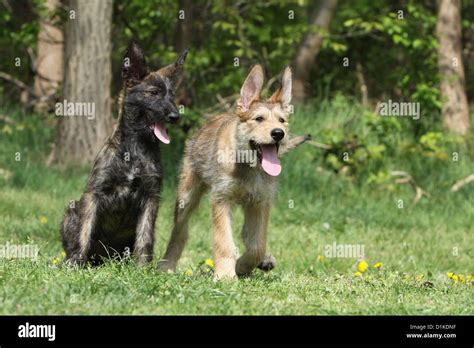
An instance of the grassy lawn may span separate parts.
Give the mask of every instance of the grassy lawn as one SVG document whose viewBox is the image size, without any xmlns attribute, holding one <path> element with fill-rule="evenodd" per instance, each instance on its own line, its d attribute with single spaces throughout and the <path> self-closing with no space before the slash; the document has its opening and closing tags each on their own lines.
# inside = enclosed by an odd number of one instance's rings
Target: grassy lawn
<svg viewBox="0 0 474 348">
<path fill-rule="evenodd" d="M 385 159 L 391 170 L 407 170 L 431 196 L 413 204 L 414 193 L 408 185 L 398 185 L 390 190 L 352 180 L 321 167 L 321 150 L 306 144 L 283 159 L 283 171 L 280 177 L 280 189 L 272 210 L 269 231 L 268 246 L 278 262 L 277 268 L 268 274 L 258 271 L 248 278 L 235 281 L 214 283 L 212 279 L 212 268 L 205 261 L 212 258 L 210 207 L 205 199 L 191 221 L 189 242 L 175 274 L 160 274 L 155 269 L 156 260 L 149 267 L 139 267 L 132 262 L 111 261 L 98 268 L 70 269 L 56 266 L 62 251 L 59 235 L 59 225 L 66 206 L 70 200 L 79 198 L 86 181 L 88 169 L 69 169 L 47 168 L 42 164 L 47 155 L 47 141 L 52 135 L 52 126 L 48 120 L 28 120 L 20 115 L 12 115 L 19 122 L 7 129 L 0 123 L 0 244 L 35 244 L 39 246 L 38 260 L 0 259 L 0 314 L 305 314 L 474 314 L 474 293 L 472 282 L 454 281 L 447 276 L 447 271 L 466 277 L 474 272 L 474 226 L 474 185 L 468 186 L 456 193 L 449 192 L 449 187 L 458 179 L 470 173 L 473 169 L 472 150 L 458 162 L 418 162 L 419 157 L 408 158 L 390 157 Z M 182 150 L 165 147 L 166 181 L 156 229 L 156 258 L 163 254 L 171 229 L 178 161 Z M 323 129 L 334 128 L 356 109 L 348 105 L 327 105 L 300 112 L 293 117 L 292 130 L 295 134 L 310 133 L 318 140 Z M 325 256 L 325 246 L 335 243 L 363 246 L 368 269 L 356 276 L 359 261 L 355 258 L 333 258 Z M 239 237 L 243 214 L 236 208 L 234 219 L 234 235 L 242 251 Z M 21 152 L 21 161 L 15 161 L 15 152 Z M 383 263 L 379 269 L 372 266 L 379 262 Z M 403 199 L 403 209 L 398 203 Z"/>
</svg>

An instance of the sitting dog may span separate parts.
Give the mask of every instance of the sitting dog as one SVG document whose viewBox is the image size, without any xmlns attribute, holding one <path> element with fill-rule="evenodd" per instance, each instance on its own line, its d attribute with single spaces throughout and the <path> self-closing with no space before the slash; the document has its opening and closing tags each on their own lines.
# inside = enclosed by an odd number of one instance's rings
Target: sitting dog
<svg viewBox="0 0 474 348">
<path fill-rule="evenodd" d="M 307 140 L 310 136 L 303 136 L 289 139 L 288 126 L 292 84 L 292 76 L 290 67 L 285 68 L 279 89 L 267 101 L 260 101 L 260 94 L 263 86 L 264 78 L 261 66 L 255 65 L 243 84 L 235 113 L 226 113 L 210 118 L 192 139 L 187 142 L 178 191 L 174 219 L 174 228 L 164 257 L 158 264 L 159 269 L 165 271 L 174 271 L 188 237 L 188 222 L 191 214 L 198 204 L 203 193 L 209 190 L 212 207 L 213 231 L 213 242 L 215 261 L 215 279 L 233 278 L 237 275 L 247 275 L 256 267 L 268 270 L 274 267 L 275 261 L 271 255 L 266 253 L 267 228 L 271 205 L 277 186 L 277 177 L 281 171 L 279 156 Z M 239 203 L 243 208 L 245 219 L 242 235 L 247 251 L 236 261 L 236 250 L 232 236 L 231 211 L 233 203 Z"/>
<path fill-rule="evenodd" d="M 143 50 L 136 42 L 132 42 L 128 48 L 123 61 L 122 75 L 124 83 L 122 98 L 122 107 L 117 126 L 112 136 L 108 139 L 96 158 L 84 192 L 80 200 L 72 202 L 67 210 L 61 226 L 62 243 L 66 253 L 65 261 L 74 265 L 81 265 L 88 261 L 96 264 L 101 262 L 103 257 L 114 255 L 126 256 L 133 254 L 141 265 L 152 260 L 154 243 L 154 229 L 163 177 L 163 171 L 160 158 L 160 143 L 168 144 L 170 140 L 166 130 L 166 123 L 175 123 L 179 118 L 179 113 L 173 101 L 173 82 L 181 70 L 188 51 L 184 51 L 174 63 L 153 72 L 148 71 Z"/>
</svg>

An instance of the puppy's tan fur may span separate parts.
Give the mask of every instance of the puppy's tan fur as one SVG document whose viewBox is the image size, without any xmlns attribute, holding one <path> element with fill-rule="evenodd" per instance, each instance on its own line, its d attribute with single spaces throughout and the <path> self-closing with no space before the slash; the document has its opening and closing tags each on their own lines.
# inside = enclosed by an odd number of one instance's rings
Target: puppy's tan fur
<svg viewBox="0 0 474 348">
<path fill-rule="evenodd" d="M 175 211 L 173 232 L 164 257 L 160 262 L 159 267 L 163 271 L 174 270 L 183 250 L 188 234 L 188 222 L 191 214 L 198 204 L 203 194 L 209 190 L 212 207 L 213 231 L 213 245 L 215 261 L 215 279 L 233 278 L 237 275 L 246 275 L 265 260 L 266 254 L 267 229 L 271 203 L 277 188 L 277 179 L 263 171 L 260 163 L 253 167 L 246 163 L 223 162 L 218 160 L 218 151 L 252 150 L 252 142 L 257 145 L 276 144 L 270 133 L 276 127 L 284 130 L 285 136 L 278 142 L 280 155 L 304 142 L 307 137 L 288 138 L 288 125 L 291 96 L 291 70 L 287 67 L 283 74 L 281 86 L 267 101 L 260 101 L 260 95 L 264 78 L 261 66 L 255 65 L 243 84 L 235 113 L 226 113 L 210 118 L 207 122 L 187 144 L 181 173 Z M 231 206 L 236 203 L 242 206 L 245 218 L 242 235 L 246 250 L 244 254 L 236 260 L 236 250 L 232 234 L 231 219 Z"/>
</svg>

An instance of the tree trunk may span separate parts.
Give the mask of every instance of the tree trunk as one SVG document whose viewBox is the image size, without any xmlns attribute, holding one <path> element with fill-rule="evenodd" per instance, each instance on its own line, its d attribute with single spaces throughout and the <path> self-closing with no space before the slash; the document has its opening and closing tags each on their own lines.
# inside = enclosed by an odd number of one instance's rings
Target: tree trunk
<svg viewBox="0 0 474 348">
<path fill-rule="evenodd" d="M 185 19 L 180 18 L 177 23 L 174 44 L 175 49 L 178 55 L 186 49 L 190 49 L 191 41 L 196 39 L 196 37 L 199 33 L 193 24 L 195 24 L 197 15 L 196 6 L 193 6 L 192 0 L 179 0 L 178 9 L 180 11 L 184 11 Z M 180 74 L 175 84 L 179 86 L 175 93 L 175 100 L 178 105 L 182 105 L 189 107 L 192 103 L 192 99 L 189 92 L 189 87 L 185 80 L 185 74 Z"/>
<path fill-rule="evenodd" d="M 75 19 L 68 18 L 65 29 L 65 74 L 63 94 L 65 100 L 69 103 L 88 103 L 89 107 L 94 105 L 96 113 L 92 116 L 84 112 L 80 115 L 68 116 L 60 116 L 55 151 L 55 156 L 51 161 L 59 163 L 89 164 L 95 157 L 112 129 L 110 85 L 111 85 L 111 40 L 112 0 L 92 0 L 84 1 L 78 0 L 69 0 L 69 11 L 75 11 Z"/>
<path fill-rule="evenodd" d="M 436 30 L 436 35 L 438 39 L 438 67 L 441 79 L 440 86 L 442 101 L 442 111 L 443 125 L 449 130 L 462 135 L 466 134 L 470 123 L 468 105 L 464 87 L 464 81 L 465 77 L 461 51 L 461 25 L 460 0 L 439 0 L 438 5 L 438 14 Z"/>
<path fill-rule="evenodd" d="M 36 71 L 34 88 L 36 97 L 39 98 L 35 105 L 36 112 L 46 112 L 53 103 L 52 97 L 56 92 L 63 78 L 63 33 L 54 23 L 55 19 L 51 16 L 60 4 L 60 0 L 46 0 L 45 5 L 49 12 L 47 18 L 40 19 L 40 27 L 38 35 L 38 40 L 36 64 Z"/>
<path fill-rule="evenodd" d="M 329 30 L 331 21 L 335 13 L 337 4 L 337 0 L 320 0 L 314 8 L 309 17 L 309 26 L 315 29 L 310 31 L 305 35 L 296 52 L 296 54 L 292 64 L 293 70 L 293 100 L 297 102 L 305 100 L 306 95 L 306 86 L 308 82 L 310 71 L 314 63 L 316 57 L 320 50 L 324 37 Z"/>
</svg>

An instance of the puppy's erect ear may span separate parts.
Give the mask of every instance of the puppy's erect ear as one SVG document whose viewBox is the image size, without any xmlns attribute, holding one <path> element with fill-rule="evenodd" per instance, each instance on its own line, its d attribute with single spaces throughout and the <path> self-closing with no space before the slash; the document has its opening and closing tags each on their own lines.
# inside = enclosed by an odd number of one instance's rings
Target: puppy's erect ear
<svg viewBox="0 0 474 348">
<path fill-rule="evenodd" d="M 136 41 L 132 41 L 128 47 L 123 60 L 122 67 L 122 77 L 127 83 L 131 82 L 132 84 L 137 83 L 147 75 L 148 71 L 143 49 L 141 47 Z"/>
<path fill-rule="evenodd" d="M 255 65 L 251 70 L 249 74 L 243 84 L 240 93 L 240 97 L 237 103 L 237 107 L 238 111 L 243 113 L 249 110 L 252 103 L 259 100 L 264 81 L 264 75 L 262 67 L 259 65 Z"/>
<path fill-rule="evenodd" d="M 279 103 L 284 107 L 282 108 L 286 108 L 290 105 L 292 94 L 292 72 L 289 66 L 284 70 L 280 86 L 274 94 L 270 97 L 268 101 L 275 103 Z"/>
<path fill-rule="evenodd" d="M 182 70 L 182 67 L 186 59 L 188 52 L 186 48 L 176 60 L 175 62 L 158 70 L 157 73 L 163 77 L 166 77 L 174 81 Z"/>
</svg>

